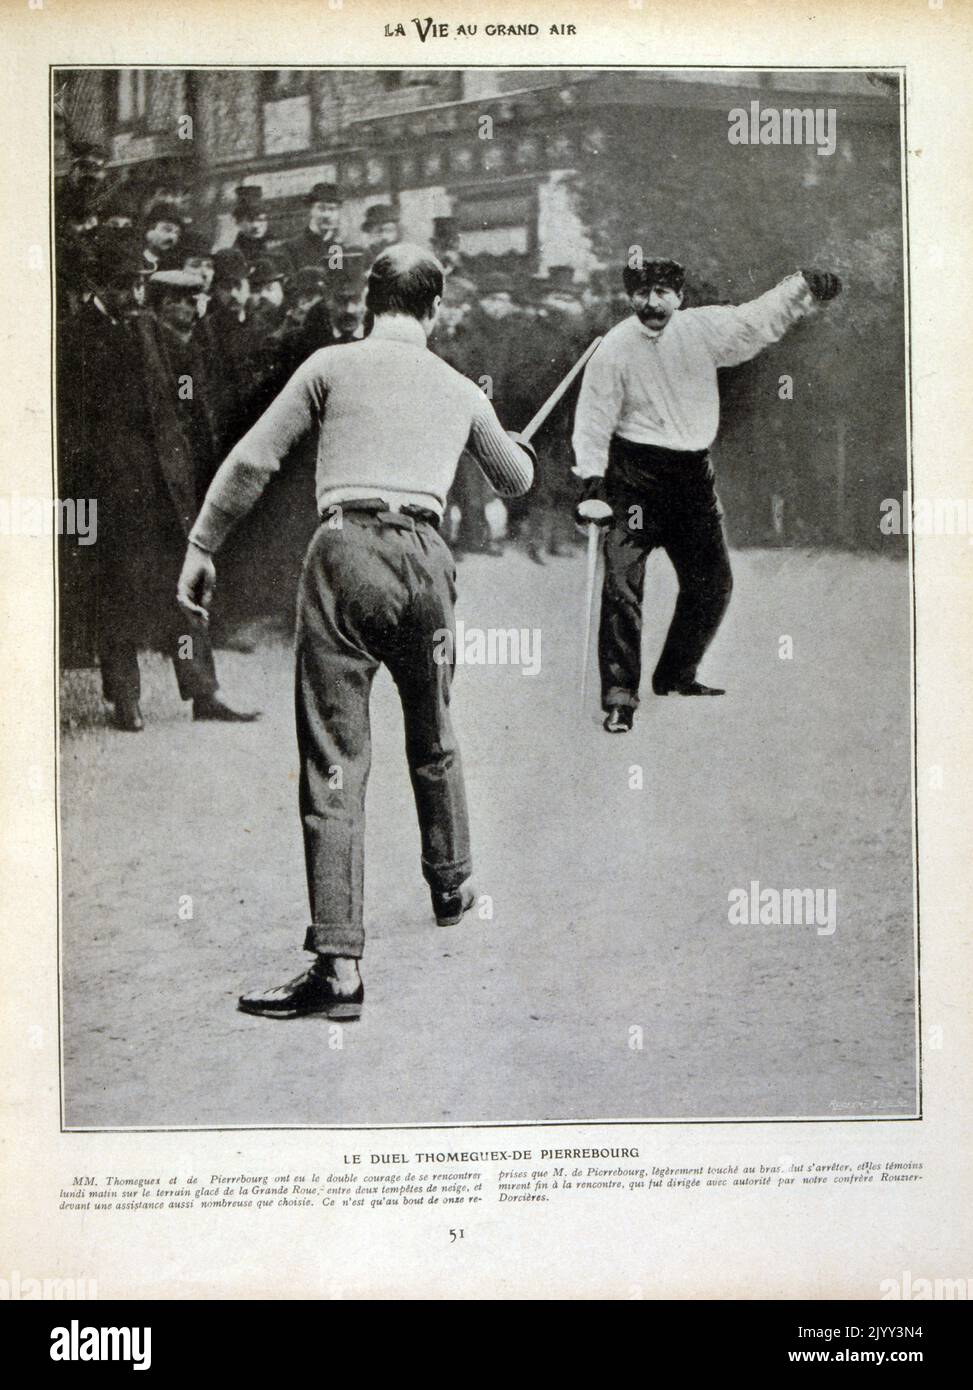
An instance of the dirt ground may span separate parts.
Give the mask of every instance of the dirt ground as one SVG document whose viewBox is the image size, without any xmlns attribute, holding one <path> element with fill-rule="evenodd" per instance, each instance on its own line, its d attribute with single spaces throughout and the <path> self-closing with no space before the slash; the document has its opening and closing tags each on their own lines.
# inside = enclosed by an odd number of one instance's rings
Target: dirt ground
<svg viewBox="0 0 973 1390">
<path fill-rule="evenodd" d="M 93 672 L 66 676 L 61 709 L 75 721 L 61 742 L 62 966 L 65 1122 L 72 1127 L 343 1125 L 625 1118 L 907 1115 L 916 1112 L 908 576 L 904 563 L 829 554 L 738 552 L 734 601 L 701 675 L 729 689 L 724 700 L 645 699 L 632 735 L 612 738 L 601 731 L 594 682 L 583 719 L 577 704 L 584 560 L 556 559 L 540 570 L 518 553 L 463 562 L 459 614 L 468 625 L 539 629 L 542 670 L 531 678 L 508 666 L 468 666 L 458 672 L 454 703 L 467 768 L 478 890 L 493 899 L 493 917 L 468 916 L 460 928 L 436 928 L 418 868 L 418 842 L 394 688 L 383 674 L 373 696 L 374 757 L 368 804 L 365 1017 L 341 1030 L 322 1018 L 282 1022 L 244 1016 L 234 1006 L 242 989 L 283 982 L 304 968 L 305 888 L 297 809 L 290 650 L 271 640 L 252 655 L 218 654 L 225 693 L 266 709 L 258 726 L 193 725 L 160 658 L 144 659 L 146 732 L 134 737 L 105 728 Z M 836 890 L 837 928 L 730 923 L 730 893 L 763 887 Z M 646 661 L 651 664 L 670 612 L 675 587 L 665 557 L 654 556 L 647 583 Z M 793 639 L 793 659 L 780 659 L 781 637 Z"/>
</svg>

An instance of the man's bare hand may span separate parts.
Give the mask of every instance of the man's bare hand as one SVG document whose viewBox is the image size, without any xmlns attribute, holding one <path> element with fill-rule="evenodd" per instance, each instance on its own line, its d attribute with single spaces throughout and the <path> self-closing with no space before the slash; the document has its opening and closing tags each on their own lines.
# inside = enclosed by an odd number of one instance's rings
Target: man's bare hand
<svg viewBox="0 0 973 1390">
<path fill-rule="evenodd" d="M 183 610 L 204 622 L 208 622 L 208 610 L 214 592 L 216 579 L 215 566 L 212 555 L 189 543 L 177 587 L 177 599 Z"/>
</svg>

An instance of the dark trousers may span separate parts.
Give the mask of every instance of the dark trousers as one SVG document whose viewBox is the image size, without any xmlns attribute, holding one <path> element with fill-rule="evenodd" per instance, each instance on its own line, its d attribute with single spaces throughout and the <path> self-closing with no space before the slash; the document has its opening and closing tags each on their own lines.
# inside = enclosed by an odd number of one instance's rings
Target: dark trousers
<svg viewBox="0 0 973 1390">
<path fill-rule="evenodd" d="M 188 614 L 173 618 L 173 632 L 165 647 L 173 662 L 180 696 L 186 700 L 213 694 L 218 686 L 210 637 L 206 626 Z M 99 657 L 104 698 L 112 704 L 120 700 L 138 701 L 140 695 L 140 676 L 137 644 L 126 637 L 116 637 L 109 633 L 101 638 Z"/>
<path fill-rule="evenodd" d="M 308 548 L 299 591 L 296 654 L 296 719 L 301 771 L 300 797 L 311 919 L 304 948 L 321 954 L 361 958 L 364 945 L 363 917 L 365 794 L 371 758 L 369 700 L 373 677 L 384 662 L 395 681 L 403 709 L 406 753 L 420 829 L 422 874 L 432 888 L 446 892 L 459 886 L 471 871 L 468 819 L 461 760 L 448 711 L 454 647 L 455 564 L 448 547 L 432 524 L 381 509 L 359 510 L 346 503 L 339 528 L 323 523 Z"/>
<path fill-rule="evenodd" d="M 707 452 L 685 453 L 631 443 L 617 437 L 612 441 L 605 485 L 615 515 L 605 542 L 605 571 L 599 633 L 599 656 L 603 709 L 619 706 L 638 707 L 641 669 L 642 603 L 646 559 L 655 547 L 664 548 L 680 582 L 677 604 L 652 681 L 666 687 L 695 679 L 698 666 L 718 628 L 730 599 L 732 577 L 722 524 L 722 511 L 715 491 L 712 466 Z"/>
</svg>

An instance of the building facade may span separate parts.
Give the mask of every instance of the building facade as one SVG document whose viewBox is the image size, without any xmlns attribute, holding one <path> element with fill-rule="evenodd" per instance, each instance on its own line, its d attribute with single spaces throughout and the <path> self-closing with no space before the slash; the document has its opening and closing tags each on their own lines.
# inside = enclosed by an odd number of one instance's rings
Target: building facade
<svg viewBox="0 0 973 1390">
<path fill-rule="evenodd" d="M 88 140 L 105 146 L 113 179 L 132 178 L 147 188 L 180 178 L 195 188 L 197 207 L 217 246 L 231 242 L 234 189 L 243 182 L 262 187 L 275 237 L 293 235 L 303 223 L 303 196 L 315 182 L 337 182 L 346 199 L 341 230 L 345 241 L 357 240 L 365 210 L 372 202 L 394 202 L 404 238 L 428 243 L 436 216 L 455 217 L 464 254 L 522 255 L 531 271 L 543 273 L 550 264 L 571 264 L 582 277 L 601 260 L 571 191 L 579 166 L 604 161 L 624 180 L 626 134 L 643 122 L 671 132 L 709 111 L 725 130 L 725 110 L 754 98 L 800 106 L 840 98 L 845 160 L 864 130 L 883 132 L 892 149 L 898 122 L 897 101 L 863 74 L 519 69 L 419 69 L 62 70 L 55 74 L 58 170 L 69 160 L 69 141 Z M 826 165 L 808 150 L 808 177 L 826 174 Z"/>
</svg>

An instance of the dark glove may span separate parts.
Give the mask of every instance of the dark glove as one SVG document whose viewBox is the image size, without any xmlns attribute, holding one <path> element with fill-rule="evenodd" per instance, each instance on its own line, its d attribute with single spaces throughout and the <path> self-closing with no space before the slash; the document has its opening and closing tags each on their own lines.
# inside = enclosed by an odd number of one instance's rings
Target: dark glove
<svg viewBox="0 0 973 1390">
<path fill-rule="evenodd" d="M 612 508 L 608 500 L 604 477 L 597 476 L 585 479 L 574 513 L 575 521 L 579 526 L 593 524 L 597 526 L 606 526 L 611 523 L 613 516 Z"/>
<path fill-rule="evenodd" d="M 836 274 L 821 269 L 811 268 L 806 269 L 802 268 L 800 272 L 803 276 L 814 299 L 820 302 L 824 302 L 834 299 L 842 290 L 842 282 Z"/>
</svg>

